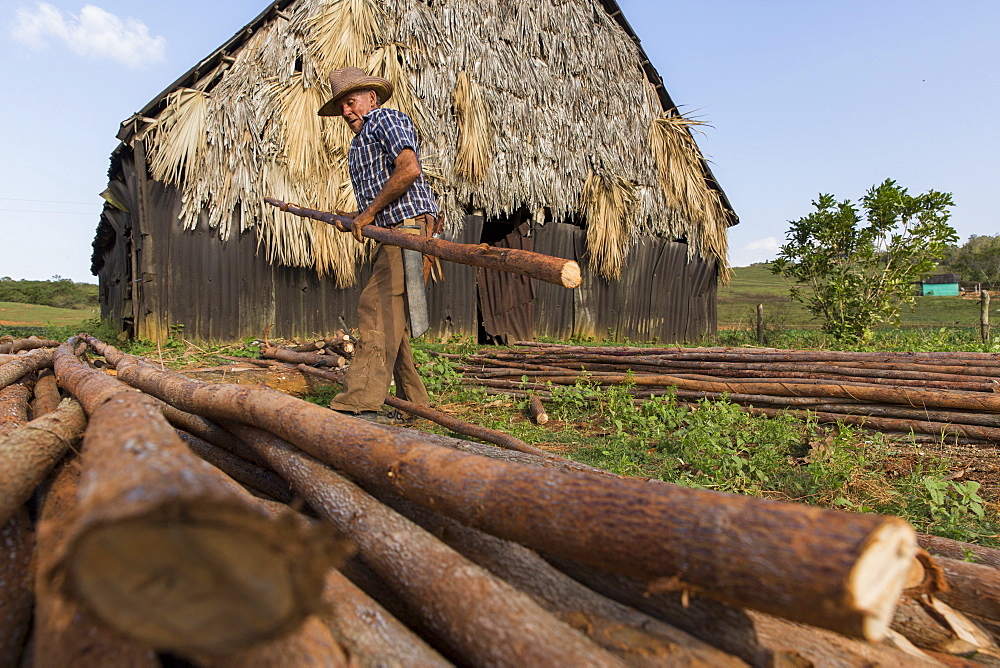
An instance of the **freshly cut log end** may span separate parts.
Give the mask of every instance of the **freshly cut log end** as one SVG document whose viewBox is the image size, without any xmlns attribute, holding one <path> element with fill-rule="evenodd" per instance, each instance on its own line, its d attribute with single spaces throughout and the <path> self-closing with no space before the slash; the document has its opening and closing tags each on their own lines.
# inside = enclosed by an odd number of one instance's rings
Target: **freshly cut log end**
<svg viewBox="0 0 1000 668">
<path fill-rule="evenodd" d="M 148 515 L 98 524 L 77 538 L 70 547 L 64 589 L 103 622 L 134 639 L 155 648 L 185 653 L 223 654 L 288 633 L 319 607 L 323 572 L 306 563 L 310 556 L 293 547 L 297 538 L 290 522 L 259 521 L 241 508 L 220 506 L 217 501 L 207 500 L 203 508 L 182 507 L 166 508 Z"/>
<path fill-rule="evenodd" d="M 563 286 L 569 288 L 577 288 L 582 282 L 582 276 L 579 264 L 574 261 L 569 261 L 563 267 L 561 273 L 561 281 Z"/>
<path fill-rule="evenodd" d="M 853 597 L 856 608 L 867 613 L 863 621 L 862 636 L 871 641 L 880 641 L 887 636 L 897 602 L 909 575 L 918 549 L 914 530 L 905 521 L 886 523 L 873 532 L 849 576 L 847 591 Z"/>
<path fill-rule="evenodd" d="M 549 419 L 548 415 L 545 411 L 540 398 L 536 395 L 532 395 L 529 401 L 529 406 L 532 417 L 536 424 L 543 425 L 547 423 Z"/>
</svg>

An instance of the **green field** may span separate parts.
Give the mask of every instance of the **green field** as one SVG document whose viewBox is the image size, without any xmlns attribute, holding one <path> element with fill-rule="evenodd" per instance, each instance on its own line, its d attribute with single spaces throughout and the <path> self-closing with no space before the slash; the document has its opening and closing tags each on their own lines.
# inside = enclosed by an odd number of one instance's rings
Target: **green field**
<svg viewBox="0 0 1000 668">
<path fill-rule="evenodd" d="M 718 321 L 720 329 L 745 329 L 755 327 L 757 304 L 764 304 L 765 324 L 771 329 L 802 328 L 818 328 L 819 324 L 804 307 L 789 297 L 789 286 L 782 278 L 771 273 L 766 265 L 760 264 L 747 267 L 734 268 L 732 280 L 728 286 L 720 286 L 718 296 Z M 917 297 L 915 309 L 904 306 L 900 316 L 900 324 L 904 327 L 977 327 L 980 319 L 980 307 L 977 299 L 965 299 L 957 297 Z"/>
<path fill-rule="evenodd" d="M 85 323 L 99 316 L 99 309 L 70 309 L 20 303 L 0 301 L 0 325 L 7 327 L 24 327 L 55 326 L 60 327 L 81 326 Z"/>
</svg>

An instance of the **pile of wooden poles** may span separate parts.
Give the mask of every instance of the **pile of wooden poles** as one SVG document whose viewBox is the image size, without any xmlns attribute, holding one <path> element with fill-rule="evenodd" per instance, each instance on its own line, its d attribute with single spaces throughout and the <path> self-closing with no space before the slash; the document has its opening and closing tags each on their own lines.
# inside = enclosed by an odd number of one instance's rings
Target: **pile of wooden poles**
<svg viewBox="0 0 1000 668">
<path fill-rule="evenodd" d="M 0 446 L 0 665 L 67 666 L 161 666 L 168 656 L 203 666 L 589 665 L 933 665 L 959 656 L 988 662 L 1000 659 L 1000 559 L 994 551 L 918 535 L 901 519 L 828 510 L 624 478 L 562 459 L 363 422 L 268 388 L 199 382 L 84 335 L 6 359 L 0 367 L 0 412 L 9 417 Z M 959 561 L 972 552 L 982 564 Z M 917 542 L 944 556 L 930 557 Z"/>
<path fill-rule="evenodd" d="M 461 358 L 464 383 L 483 386 L 496 393 L 549 398 L 553 386 L 585 383 L 599 386 L 626 385 L 638 401 L 672 392 L 682 402 L 724 398 L 756 413 L 771 416 L 784 412 L 810 413 L 821 423 L 841 422 L 892 434 L 924 434 L 959 442 L 1000 444 L 1000 355 L 992 353 L 948 352 L 870 353 L 752 348 L 689 348 L 579 347 L 553 344 L 521 343 L 522 348 L 514 351 L 485 351 Z"/>
</svg>

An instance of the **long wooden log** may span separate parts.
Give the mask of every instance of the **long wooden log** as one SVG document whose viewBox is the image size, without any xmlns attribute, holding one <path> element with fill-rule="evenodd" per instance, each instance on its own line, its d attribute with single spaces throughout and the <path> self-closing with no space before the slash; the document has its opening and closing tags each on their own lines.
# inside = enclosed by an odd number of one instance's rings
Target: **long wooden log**
<svg viewBox="0 0 1000 668">
<path fill-rule="evenodd" d="M 60 395 L 56 378 L 52 369 L 44 369 L 39 374 L 34 386 L 34 394 L 30 406 L 30 419 L 35 419 L 57 409 L 62 399 Z"/>
<path fill-rule="evenodd" d="M 896 610 L 892 628 L 903 635 L 917 647 L 966 656 L 983 649 L 996 648 L 988 633 L 978 628 L 972 621 L 931 596 L 903 596 Z"/>
<path fill-rule="evenodd" d="M 385 243 L 416 251 L 452 262 L 523 275 L 568 288 L 577 288 L 582 282 L 580 267 L 575 261 L 548 256 L 524 250 L 493 247 L 485 244 L 475 245 L 454 243 L 446 240 L 409 234 L 397 230 L 369 225 L 362 230 L 363 236 Z M 347 230 L 352 228 L 352 219 L 302 207 L 271 198 L 265 198 L 266 202 L 292 214 L 328 223 L 340 222 Z"/>
<path fill-rule="evenodd" d="M 20 351 L 33 350 L 45 348 L 54 348 L 60 345 L 60 341 L 29 338 L 0 343 L 0 354 L 12 354 Z"/>
<path fill-rule="evenodd" d="M 33 383 L 24 378 L 0 390 L 0 438 L 5 437 L 27 423 L 29 416 L 29 407 Z"/>
<path fill-rule="evenodd" d="M 745 666 L 743 661 L 695 638 L 686 633 L 594 592 L 556 569 L 534 552 L 524 547 L 475 530 L 443 516 L 393 496 L 382 501 L 439 538 L 467 558 L 530 595 L 550 612 L 632 666 L 702 665 L 709 666 Z"/>
<path fill-rule="evenodd" d="M 680 580 L 687 587 L 730 602 L 862 637 L 879 638 L 885 633 L 916 544 L 913 529 L 900 519 L 851 514 L 805 506 L 665 485 L 652 486 L 638 481 L 521 466 L 438 448 L 398 434 L 389 438 L 375 426 L 265 388 L 200 384 L 173 373 L 152 368 L 89 336 L 90 344 L 116 366 L 118 378 L 190 412 L 243 422 L 270 431 L 352 476 L 371 489 L 389 487 L 404 497 L 495 535 L 526 544 L 542 552 L 585 559 L 592 565 L 654 579 Z M 826 566 L 818 573 L 812 566 L 820 561 Z M 742 527 L 737 536 L 729 528 Z"/>
<path fill-rule="evenodd" d="M 287 666 L 298 668 L 355 668 L 356 664 L 350 662 L 339 642 L 334 638 L 330 630 L 319 617 L 314 616 L 305 620 L 301 626 L 291 635 L 249 647 L 225 656 L 209 656 L 199 657 L 196 665 L 200 668 L 279 668 Z"/>
<path fill-rule="evenodd" d="M 60 385 L 74 394 L 89 413 L 90 423 L 85 438 L 80 504 L 65 543 L 61 545 L 51 571 L 45 574 L 106 624 L 143 643 L 183 653 L 224 653 L 289 632 L 317 609 L 324 575 L 335 552 L 332 538 L 321 532 L 304 532 L 299 523 L 275 520 L 259 509 L 247 493 L 213 467 L 192 455 L 163 417 L 154 400 L 85 365 L 73 355 L 74 338 L 59 347 L 55 366 Z"/>
<path fill-rule="evenodd" d="M 941 666 L 938 662 L 913 656 L 889 647 L 857 640 L 819 628 L 793 623 L 776 617 L 675 591 L 651 590 L 647 582 L 629 576 L 601 571 L 572 560 L 547 558 L 560 569 L 595 591 L 679 628 L 722 650 L 738 656 L 754 666 L 826 666 L 842 668 L 853 668 L 857 666 Z"/>
<path fill-rule="evenodd" d="M 32 649 L 33 665 L 39 668 L 50 666 L 69 666 L 84 668 L 104 668 L 108 666 L 134 666 L 138 668 L 158 668 L 161 664 L 152 648 L 128 640 L 103 625 L 96 623 L 90 615 L 85 615 L 78 605 L 66 597 L 51 581 L 39 576 L 35 582 L 36 611 L 34 620 Z M 57 469 L 42 502 L 38 534 L 38 573 L 50 570 L 59 545 L 63 541 L 76 506 L 80 475 L 78 461 L 66 460 Z"/>
<path fill-rule="evenodd" d="M 80 439 L 86 427 L 86 417 L 78 402 L 72 399 L 65 399 L 54 413 L 30 422 L 4 439 L 0 444 L 0 526 L 10 519 L 27 500 L 48 474 L 67 453 L 72 443 Z"/>
<path fill-rule="evenodd" d="M 615 666 L 621 664 L 582 635 L 557 621 L 525 595 L 469 562 L 405 518 L 392 511 L 324 465 L 265 432 L 234 424 L 226 426 L 257 450 L 307 501 L 339 530 L 352 539 L 367 564 L 389 582 L 470 665 L 524 666 L 531 665 Z"/>
<path fill-rule="evenodd" d="M 178 429 L 178 435 L 188 446 L 192 452 L 236 481 L 245 486 L 262 493 L 280 503 L 290 503 L 294 496 L 288 484 L 279 476 L 237 456 L 224 449 Z"/>
<path fill-rule="evenodd" d="M 391 395 L 386 395 L 384 403 L 401 411 L 430 420 L 447 428 L 454 432 L 482 440 L 509 449 L 541 456 L 549 456 L 545 452 L 509 434 L 464 421 L 442 412 L 407 401 Z M 334 373 L 327 372 L 304 365 L 296 367 L 303 373 L 329 379 L 342 383 L 343 377 Z"/>
<path fill-rule="evenodd" d="M 935 560 L 944 572 L 948 589 L 937 594 L 939 598 L 956 609 L 995 621 L 1000 623 L 1000 570 L 990 566 L 939 557 Z"/>
<path fill-rule="evenodd" d="M 26 508 L 22 507 L 7 522 L 0 522 L 0 666 L 18 666 L 30 628 L 34 602 L 33 587 L 34 575 L 32 564 L 35 547 L 35 529 Z"/>
<path fill-rule="evenodd" d="M 0 388 L 6 387 L 17 381 L 26 375 L 35 372 L 53 365 L 54 351 L 49 349 L 42 349 L 33 351 L 14 360 L 0 366 Z"/>
<path fill-rule="evenodd" d="M 269 346 L 262 349 L 260 353 L 262 357 L 274 359 L 296 364 L 313 365 L 322 365 L 337 368 L 345 366 L 346 360 L 342 357 L 338 356 L 324 355 L 313 353 L 295 352 L 288 349 L 275 346 Z"/>
<path fill-rule="evenodd" d="M 922 533 L 918 533 L 917 537 L 919 546 L 935 556 L 939 556 L 954 560 L 963 561 L 971 560 L 972 562 L 1000 569 L 1000 550 Z"/>
</svg>

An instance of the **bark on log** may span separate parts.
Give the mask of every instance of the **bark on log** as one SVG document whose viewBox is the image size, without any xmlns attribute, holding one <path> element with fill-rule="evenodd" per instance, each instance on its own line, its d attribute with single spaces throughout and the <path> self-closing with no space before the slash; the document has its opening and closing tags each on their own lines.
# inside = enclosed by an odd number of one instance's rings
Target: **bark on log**
<svg viewBox="0 0 1000 668">
<path fill-rule="evenodd" d="M 72 443 L 80 439 L 86 427 L 86 417 L 78 402 L 72 399 L 65 399 L 54 413 L 32 421 L 10 435 L 0 443 L 0 526 L 9 520 L 28 499 L 49 473 L 66 454 Z"/>
<path fill-rule="evenodd" d="M 546 453 L 506 433 L 469 423 L 444 413 L 396 397 L 392 395 L 387 395 L 384 400 L 385 404 L 404 412 L 430 420 L 447 428 L 454 432 L 473 437 L 501 447 L 539 456 L 550 456 Z M 332 373 L 326 372 L 304 365 L 296 367 L 304 373 L 333 380 L 342 383 L 342 376 Z"/>
<path fill-rule="evenodd" d="M 262 349 L 260 353 L 262 357 L 275 359 L 295 364 L 304 364 L 309 366 L 316 365 L 321 365 L 329 367 L 338 368 L 345 366 L 346 360 L 339 356 L 335 356 L 312 353 L 299 353 L 283 348 L 273 346 L 269 346 Z"/>
<path fill-rule="evenodd" d="M 290 487 L 281 477 L 204 440 L 182 431 L 178 430 L 178 435 L 194 454 L 218 469 L 237 482 L 264 494 L 278 502 L 288 504 L 293 500 L 294 496 Z"/>
<path fill-rule="evenodd" d="M 263 431 L 231 423 L 227 427 L 253 447 L 316 509 L 354 542 L 366 563 L 394 586 L 402 598 L 423 614 L 425 620 L 471 665 L 540 665 L 609 666 L 622 664 L 575 631 L 559 622 L 535 604 L 530 598 L 471 563 L 316 460 Z"/>
<path fill-rule="evenodd" d="M 540 605 L 608 651 L 617 655 L 630 666 L 700 665 L 705 666 L 745 666 L 744 661 L 711 646 L 682 631 L 596 593 L 556 569 L 534 552 L 522 546 L 489 535 L 407 502 L 396 496 L 382 500 L 466 557 L 534 598 Z"/>
<path fill-rule="evenodd" d="M 26 378 L 0 389 L 0 439 L 4 438 L 27 423 L 29 416 L 29 406 L 32 393 L 32 385 Z"/>
<path fill-rule="evenodd" d="M 46 349 L 44 350 L 36 350 L 17 359 L 0 366 L 0 388 L 6 387 L 28 374 L 53 365 L 54 351 Z"/>
<path fill-rule="evenodd" d="M 0 523 L 0 666 L 15 666 L 19 664 L 31 624 L 34 601 L 33 588 L 34 574 L 32 566 L 35 550 L 35 529 L 26 509 L 22 506 L 9 520 Z"/>
<path fill-rule="evenodd" d="M 126 666 L 138 668 L 157 668 L 161 665 L 152 648 L 126 640 L 103 625 L 97 624 L 91 616 L 84 614 L 78 605 L 66 597 L 45 577 L 37 577 L 35 591 L 37 603 L 33 631 L 33 665 L 37 668 L 69 666 L 76 668 L 105 668 L 109 666 Z M 38 574 L 50 570 L 59 544 L 63 541 L 72 515 L 77 505 L 76 497 L 79 485 L 79 464 L 76 460 L 64 462 L 53 477 L 42 506 L 38 535 Z"/>
<path fill-rule="evenodd" d="M 923 660 L 896 649 L 851 638 L 822 629 L 793 623 L 765 614 L 694 596 L 688 597 L 681 592 L 651 591 L 647 582 L 624 575 L 603 572 L 570 560 L 545 557 L 560 569 L 595 591 L 686 631 L 694 636 L 755 666 L 817 666 L 843 668 L 855 668 L 859 666 L 937 666 L 941 664 L 929 659 Z"/>
<path fill-rule="evenodd" d="M 536 395 L 532 395 L 529 401 L 530 411 L 533 420 L 536 424 L 543 425 L 547 423 L 549 418 L 543 406 L 540 398 Z"/>
<path fill-rule="evenodd" d="M 1000 622 L 1000 570 L 991 566 L 940 557 L 934 559 L 944 572 L 948 589 L 939 593 L 937 597 L 958 610 Z"/>
<path fill-rule="evenodd" d="M 363 229 L 362 235 L 380 242 L 416 251 L 452 262 L 523 275 L 568 288 L 576 288 L 583 282 L 579 266 L 575 261 L 558 258 L 518 249 L 499 248 L 486 245 L 461 244 L 369 225 Z M 345 228 L 351 229 L 351 219 L 282 202 L 272 198 L 265 198 L 266 202 L 292 214 L 332 224 L 335 220 L 341 222 Z"/>
<path fill-rule="evenodd" d="M 328 574 L 324 592 L 325 611 L 320 615 L 335 637 L 347 651 L 352 661 L 360 668 L 381 668 L 385 666 L 408 666 L 430 668 L 445 668 L 452 665 L 412 631 L 401 623 L 373 599 L 338 571 L 332 571 Z"/>
<path fill-rule="evenodd" d="M 205 656 L 196 657 L 199 668 L 281 668 L 285 667 L 304 668 L 355 668 L 355 664 L 349 661 L 343 649 L 324 622 L 317 616 L 312 616 L 304 621 L 300 627 L 289 636 L 254 645 L 228 655 L 219 657 Z"/>
<path fill-rule="evenodd" d="M 265 463 L 260 458 L 257 453 L 240 440 L 214 422 L 206 418 L 182 411 L 164 401 L 156 400 L 167 421 L 177 428 L 225 450 L 234 455 L 259 467 L 264 467 Z"/>
<path fill-rule="evenodd" d="M 154 399 L 133 390 L 122 391 L 120 383 L 80 362 L 73 356 L 73 339 L 59 348 L 55 369 L 61 385 L 77 396 L 91 415 L 85 439 L 80 504 L 65 543 L 61 545 L 50 571 L 42 573 L 108 625 L 146 644 L 184 654 L 231 652 L 247 644 L 288 633 L 316 610 L 333 545 L 327 533 L 305 532 L 298 523 L 272 520 L 243 489 L 191 453 L 164 419 Z"/>
<path fill-rule="evenodd" d="M 30 419 L 36 419 L 56 410 L 62 400 L 53 369 L 44 369 L 39 374 L 34 386 L 34 395 L 30 405 Z"/>
<path fill-rule="evenodd" d="M 933 555 L 955 560 L 962 561 L 969 559 L 976 563 L 1000 569 L 1000 550 L 967 543 L 941 537 L 918 533 L 917 537 L 919 545 Z"/>
<path fill-rule="evenodd" d="M 989 634 L 979 628 L 970 620 L 930 596 L 913 597 L 904 595 L 896 609 L 892 628 L 912 642 L 917 647 L 959 655 L 968 655 L 978 651 L 991 648 L 995 650 L 995 646 Z"/>
<path fill-rule="evenodd" d="M 22 339 L 0 343 L 0 354 L 13 354 L 19 351 L 28 350 L 33 350 L 45 348 L 54 348 L 60 345 L 61 341 L 33 339 Z"/>
<path fill-rule="evenodd" d="M 397 434 L 389 438 L 375 426 L 263 388 L 197 384 L 174 373 L 153 369 L 91 337 L 87 340 L 116 366 L 119 378 L 188 411 L 218 418 L 237 420 L 270 431 L 341 470 L 371 489 L 390 488 L 414 503 L 431 507 L 464 523 L 544 552 L 587 560 L 592 565 L 653 579 L 666 578 L 740 606 L 750 607 L 862 637 L 883 637 L 916 547 L 913 529 L 900 519 L 848 513 L 680 487 L 514 465 L 447 450 Z M 826 564 L 820 573 L 813 567 L 816 563 Z M 692 509 L 680 515 L 676 508 Z"/>
</svg>

